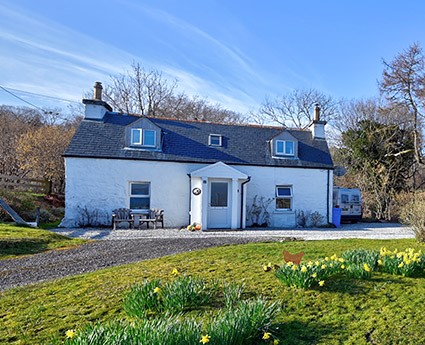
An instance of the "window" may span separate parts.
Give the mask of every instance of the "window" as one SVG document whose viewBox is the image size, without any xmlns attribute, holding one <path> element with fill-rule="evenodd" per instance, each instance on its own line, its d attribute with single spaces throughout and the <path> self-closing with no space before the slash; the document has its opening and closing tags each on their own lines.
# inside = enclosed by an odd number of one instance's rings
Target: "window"
<svg viewBox="0 0 425 345">
<path fill-rule="evenodd" d="M 143 146 L 147 146 L 154 147 L 156 146 L 156 131 L 154 130 L 143 130 Z"/>
<path fill-rule="evenodd" d="M 156 132 L 155 130 L 143 129 L 134 129 L 134 127 L 131 131 L 131 145 L 140 145 L 150 147 L 155 147 L 156 145 Z"/>
<path fill-rule="evenodd" d="M 277 140 L 276 143 L 276 154 L 282 155 L 293 156 L 294 156 L 295 152 L 295 145 L 293 141 L 289 141 Z"/>
<path fill-rule="evenodd" d="M 142 143 L 142 130 L 140 129 L 132 129 L 131 132 L 131 144 L 134 145 L 141 145 Z"/>
<path fill-rule="evenodd" d="M 139 182 L 135 183 L 131 183 L 130 188 L 130 209 L 149 209 L 150 207 L 150 183 L 148 182 Z"/>
<path fill-rule="evenodd" d="M 210 196 L 210 203 L 211 207 L 227 207 L 228 205 L 228 183 L 226 182 L 211 182 L 211 184 L 210 189 L 211 187 Z"/>
<path fill-rule="evenodd" d="M 291 210 L 292 208 L 292 187 L 290 186 L 276 186 L 276 209 L 285 210 Z"/>
<path fill-rule="evenodd" d="M 209 145 L 212 146 L 222 146 L 222 136 L 217 134 L 210 134 L 209 137 Z"/>
</svg>

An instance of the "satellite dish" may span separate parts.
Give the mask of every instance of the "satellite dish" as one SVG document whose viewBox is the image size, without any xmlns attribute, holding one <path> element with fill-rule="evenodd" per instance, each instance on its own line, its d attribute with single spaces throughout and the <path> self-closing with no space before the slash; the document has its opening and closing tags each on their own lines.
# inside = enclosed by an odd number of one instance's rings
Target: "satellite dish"
<svg viewBox="0 0 425 345">
<path fill-rule="evenodd" d="M 340 166 L 336 166 L 334 170 L 334 175 L 338 176 L 339 177 L 343 176 L 345 175 L 347 171 L 345 167 Z"/>
</svg>

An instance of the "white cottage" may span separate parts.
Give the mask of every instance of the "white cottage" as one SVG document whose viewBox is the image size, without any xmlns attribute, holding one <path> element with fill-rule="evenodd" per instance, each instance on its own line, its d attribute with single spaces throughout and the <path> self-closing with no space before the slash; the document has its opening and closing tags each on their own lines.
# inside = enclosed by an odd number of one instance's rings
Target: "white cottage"
<svg viewBox="0 0 425 345">
<path fill-rule="evenodd" d="M 320 120 L 319 107 L 315 108 L 315 118 L 308 130 L 295 130 L 282 127 L 264 127 L 249 125 L 233 125 L 159 118 L 140 117 L 114 112 L 108 104 L 101 100 L 101 84 L 96 83 L 94 99 L 82 100 L 86 107 L 85 117 L 65 153 L 66 177 L 66 208 L 62 226 L 73 227 L 88 223 L 93 225 L 110 224 L 112 210 L 123 207 L 141 211 L 151 208 L 165 209 L 165 226 L 178 228 L 196 222 L 202 224 L 203 228 L 244 228 L 255 223 L 281 228 L 296 226 L 296 211 L 315 211 L 323 216 L 323 223 L 330 223 L 332 218 L 333 164 L 325 137 L 324 127 L 326 123 Z"/>
</svg>

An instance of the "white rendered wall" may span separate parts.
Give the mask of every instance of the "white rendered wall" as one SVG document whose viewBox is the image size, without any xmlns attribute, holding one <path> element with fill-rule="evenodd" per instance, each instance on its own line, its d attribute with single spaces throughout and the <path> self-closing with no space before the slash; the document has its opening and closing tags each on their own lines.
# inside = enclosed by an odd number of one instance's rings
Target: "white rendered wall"
<svg viewBox="0 0 425 345">
<path fill-rule="evenodd" d="M 330 220 L 331 220 L 332 200 L 332 172 L 330 172 L 329 199 L 327 199 L 328 187 L 328 170 L 312 169 L 290 168 L 266 167 L 244 166 L 233 166 L 251 177 L 251 181 L 246 185 L 247 197 L 246 201 L 248 209 L 252 204 L 255 196 L 262 197 L 266 199 L 275 197 L 275 187 L 278 185 L 292 185 L 293 199 L 292 211 L 287 211 L 277 210 L 275 206 L 275 201 L 271 202 L 268 210 L 271 215 L 271 227 L 292 227 L 296 225 L 295 210 L 312 211 L 310 212 L 318 211 L 324 218 L 324 224 L 329 221 L 326 219 L 328 210 L 327 203 L 328 202 Z M 252 224 L 248 214 L 247 225 Z"/>
<path fill-rule="evenodd" d="M 165 209 L 165 227 L 181 227 L 190 223 L 189 207 L 191 207 L 192 221 L 201 222 L 206 210 L 200 210 L 201 205 L 193 201 L 206 197 L 202 179 L 193 177 L 191 184 L 188 174 L 207 165 L 197 164 L 166 162 L 98 159 L 75 158 L 66 158 L 66 204 L 65 217 L 60 226 L 70 227 L 77 226 L 82 209 L 87 208 L 88 211 L 96 211 L 100 223 L 107 225 L 111 223 L 111 213 L 113 209 L 124 207 L 129 208 L 129 202 L 130 182 L 151 182 L 151 208 Z M 310 169 L 243 166 L 231 166 L 252 178 L 245 186 L 246 200 L 246 207 L 251 206 L 255 196 L 269 198 L 275 198 L 275 185 L 291 185 L 293 189 L 293 211 L 277 211 L 273 200 L 268 209 L 271 215 L 271 227 L 293 227 L 295 223 L 295 210 L 312 211 L 317 211 L 326 217 L 327 213 L 327 200 L 328 174 L 327 170 Z M 240 201 L 241 189 L 239 184 L 237 191 L 237 207 L 238 217 L 237 226 L 240 227 Z M 203 189 L 203 193 L 196 197 L 192 195 L 192 202 L 190 206 L 190 196 L 191 190 L 196 187 Z M 332 192 L 329 196 L 329 212 L 332 212 Z M 330 174 L 330 191 L 332 191 L 332 172 Z M 251 224 L 251 220 L 247 218 L 247 225 Z"/>
<path fill-rule="evenodd" d="M 167 162 L 97 159 L 73 158 L 66 158 L 66 202 L 65 217 L 60 226 L 70 227 L 77 226 L 82 208 L 99 212 L 99 222 L 106 225 L 110 224 L 112 210 L 118 208 L 129 208 L 130 190 L 130 182 L 151 182 L 151 195 L 150 208 L 164 209 L 165 215 L 165 227 L 179 227 L 189 224 L 189 192 L 190 187 L 188 173 L 202 166 L 194 164 L 183 164 Z"/>
</svg>

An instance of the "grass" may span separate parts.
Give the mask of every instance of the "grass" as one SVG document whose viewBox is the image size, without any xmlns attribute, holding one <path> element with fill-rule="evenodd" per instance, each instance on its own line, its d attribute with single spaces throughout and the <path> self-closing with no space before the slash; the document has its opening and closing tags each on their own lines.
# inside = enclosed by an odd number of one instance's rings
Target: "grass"
<svg viewBox="0 0 425 345">
<path fill-rule="evenodd" d="M 281 308 L 275 325 L 282 344 L 425 344 L 425 332 L 423 306 L 425 302 L 425 277 L 411 278 L 379 273 L 374 273 L 371 279 L 366 280 L 338 277 L 330 279 L 324 286 L 308 290 L 296 289 L 282 285 L 271 272 L 264 273 L 263 265 L 269 263 L 282 264 L 282 251 L 287 250 L 293 253 L 304 252 L 303 262 L 359 248 L 378 250 L 382 247 L 403 249 L 409 247 L 425 251 L 425 246 L 409 239 L 397 240 L 348 240 L 271 243 L 254 243 L 243 245 L 212 248 L 102 270 L 95 272 L 31 286 L 13 289 L 0 293 L 0 344 L 45 344 L 54 338 L 64 338 L 65 330 L 84 328 L 87 323 L 126 320 L 126 315 L 122 307 L 124 296 L 129 292 L 132 285 L 154 279 L 172 280 L 171 272 L 176 267 L 182 274 L 195 276 L 212 281 L 219 278 L 232 283 L 244 283 L 244 291 L 251 297 L 262 295 L 272 302 L 277 302 Z"/>
<path fill-rule="evenodd" d="M 0 223 L 0 260 L 14 258 L 25 255 L 33 254 L 53 249 L 64 248 L 79 245 L 86 241 L 79 239 L 71 239 L 67 237 L 40 229 L 4 224 Z"/>
</svg>

